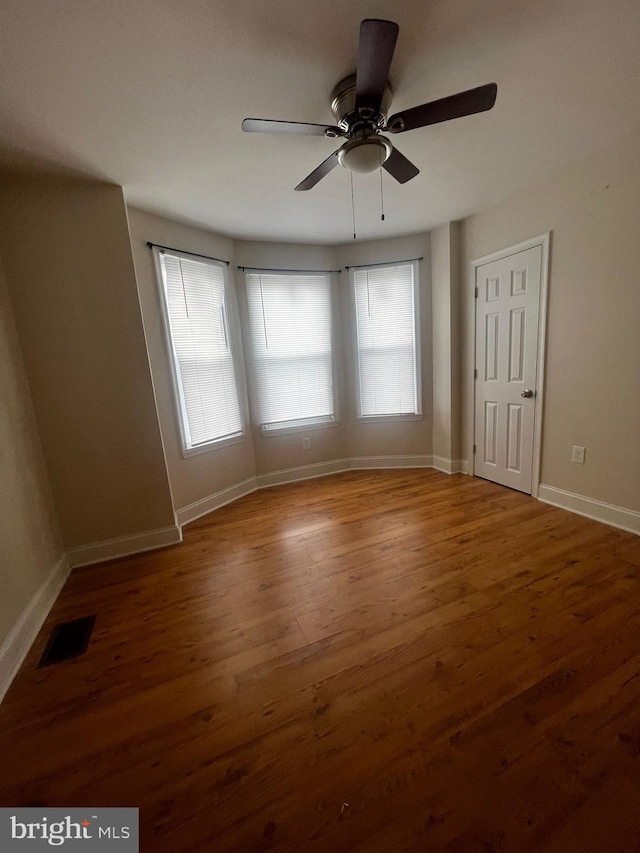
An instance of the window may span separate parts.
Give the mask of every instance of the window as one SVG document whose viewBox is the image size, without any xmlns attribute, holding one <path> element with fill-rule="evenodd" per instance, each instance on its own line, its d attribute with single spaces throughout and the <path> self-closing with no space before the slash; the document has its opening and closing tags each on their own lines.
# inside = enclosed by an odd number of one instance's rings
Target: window
<svg viewBox="0 0 640 853">
<path fill-rule="evenodd" d="M 421 414 L 421 401 L 419 361 L 417 262 L 409 262 L 394 265 L 352 269 L 351 274 L 355 304 L 357 375 L 359 416 L 363 418 L 387 416 L 417 416 Z"/>
<path fill-rule="evenodd" d="M 195 451 L 215 442 L 235 439 L 242 435 L 243 428 L 231 341 L 228 304 L 225 282 L 225 266 L 215 261 L 153 248 L 160 280 L 169 342 L 173 366 L 184 452 Z"/>
<path fill-rule="evenodd" d="M 246 277 L 251 342 L 258 418 L 264 431 L 308 426 L 333 421 L 335 416 L 333 385 L 331 301 L 331 283 L 329 273 L 299 274 L 247 272 Z"/>
</svg>

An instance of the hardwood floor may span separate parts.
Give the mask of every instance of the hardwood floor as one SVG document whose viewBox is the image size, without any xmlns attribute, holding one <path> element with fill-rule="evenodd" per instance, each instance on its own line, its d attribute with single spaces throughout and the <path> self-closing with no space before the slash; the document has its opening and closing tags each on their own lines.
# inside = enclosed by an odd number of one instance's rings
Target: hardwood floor
<svg viewBox="0 0 640 853">
<path fill-rule="evenodd" d="M 187 527 L 183 545 L 74 572 L 0 710 L 0 805 L 139 805 L 143 851 L 469 851 L 640 851 L 640 539 L 479 479 L 424 470 L 347 473 L 255 493 Z M 40 670 L 36 666 L 53 623 L 97 612 L 95 633 L 85 656 Z"/>
</svg>

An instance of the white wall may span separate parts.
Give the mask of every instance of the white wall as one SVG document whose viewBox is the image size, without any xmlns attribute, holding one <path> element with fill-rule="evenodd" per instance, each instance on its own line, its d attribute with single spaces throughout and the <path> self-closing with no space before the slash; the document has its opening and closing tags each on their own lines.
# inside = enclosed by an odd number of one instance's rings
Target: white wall
<svg viewBox="0 0 640 853">
<path fill-rule="evenodd" d="M 24 649 L 16 649 L 12 629 L 19 625 L 31 602 L 45 589 L 57 572 L 62 580 L 67 575 L 63 564 L 64 552 L 32 406 L 29 388 L 20 349 L 3 268 L 0 264 L 0 414 L 0 698 L 15 666 L 21 658 Z"/>
<path fill-rule="evenodd" d="M 104 543 L 171 529 L 177 533 L 156 412 L 126 219 L 126 211 L 121 187 L 64 179 L 35 179 L 11 178 L 3 184 L 0 199 L 0 244 L 37 423 L 65 547 L 89 559 L 94 552 L 83 550 Z"/>
<path fill-rule="evenodd" d="M 460 444 L 459 439 L 461 395 L 459 320 L 459 308 L 460 304 L 458 259 L 459 251 L 459 229 L 457 223 L 447 223 L 431 231 L 432 313 L 433 384 L 433 454 L 442 468 L 453 472 L 460 468 Z"/>
<path fill-rule="evenodd" d="M 461 231 L 463 287 L 467 295 L 463 302 L 466 316 L 464 328 L 468 329 L 473 307 L 469 298 L 469 261 L 550 230 L 551 240 L 545 395 L 541 483 L 629 510 L 640 511 L 640 157 L 640 133 L 636 134 L 561 172 L 556 178 L 463 221 Z M 587 447 L 585 465 L 571 463 L 571 449 L 573 444 Z M 470 435 L 471 402 L 465 382 L 464 409 L 466 436 Z M 469 336 L 465 336 L 465 366 L 469 366 Z M 469 439 L 465 439 L 466 454 L 470 454 Z"/>
</svg>

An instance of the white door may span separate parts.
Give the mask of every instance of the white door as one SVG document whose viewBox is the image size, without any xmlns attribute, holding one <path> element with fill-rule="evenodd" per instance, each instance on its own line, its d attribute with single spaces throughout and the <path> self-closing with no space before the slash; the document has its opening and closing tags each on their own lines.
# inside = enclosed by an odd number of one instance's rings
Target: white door
<svg viewBox="0 0 640 853">
<path fill-rule="evenodd" d="M 542 258 L 542 246 L 533 247 L 476 267 L 475 470 L 476 475 L 527 493 L 531 493 L 536 399 L 537 348 Z"/>
</svg>

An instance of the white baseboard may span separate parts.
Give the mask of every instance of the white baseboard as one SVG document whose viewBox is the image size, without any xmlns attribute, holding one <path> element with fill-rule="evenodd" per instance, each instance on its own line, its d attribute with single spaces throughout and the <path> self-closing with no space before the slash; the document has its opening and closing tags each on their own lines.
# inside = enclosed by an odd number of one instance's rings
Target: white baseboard
<svg viewBox="0 0 640 853">
<path fill-rule="evenodd" d="M 66 553 L 58 561 L 38 591 L 33 597 L 14 626 L 0 646 L 0 702 L 1 702 L 15 677 L 66 581 L 70 572 L 70 568 Z"/>
<path fill-rule="evenodd" d="M 177 518 L 180 525 L 187 524 L 216 509 L 254 491 L 294 482 L 322 477 L 332 474 L 355 470 L 405 468 L 433 468 L 431 455 L 405 455 L 403 456 L 384 456 L 345 458 L 302 466 L 261 474 L 202 499 L 177 511 Z"/>
<path fill-rule="evenodd" d="M 116 538 L 69 549 L 68 554 L 70 566 L 74 568 L 101 562 L 167 546 L 181 542 L 182 538 L 181 527 L 173 526 L 124 537 Z"/>
<path fill-rule="evenodd" d="M 268 488 L 273 486 L 325 476 L 346 471 L 350 469 L 350 460 L 346 459 L 339 459 L 325 462 L 291 468 L 264 474 L 257 475 L 257 480 L 258 488 Z"/>
<path fill-rule="evenodd" d="M 435 456 L 434 454 L 433 459 L 432 467 L 447 474 L 468 473 L 463 470 L 463 465 L 467 465 L 465 461 L 457 459 L 450 459 L 443 457 Z"/>
<path fill-rule="evenodd" d="M 184 525 L 194 521 L 204 515 L 253 492 L 259 488 L 256 476 L 217 492 L 193 503 L 177 511 L 176 516 L 179 525 Z"/>
<path fill-rule="evenodd" d="M 640 513 L 570 492 L 551 486 L 540 484 L 538 498 L 541 501 L 603 523 L 640 535 Z"/>
<path fill-rule="evenodd" d="M 389 455 L 387 456 L 355 457 L 348 460 L 350 463 L 349 468 L 353 470 L 382 469 L 405 468 L 426 468 L 433 467 L 431 455 Z"/>
<path fill-rule="evenodd" d="M 460 460 L 460 473 L 467 475 L 471 475 L 471 463 L 467 460 Z"/>
</svg>

